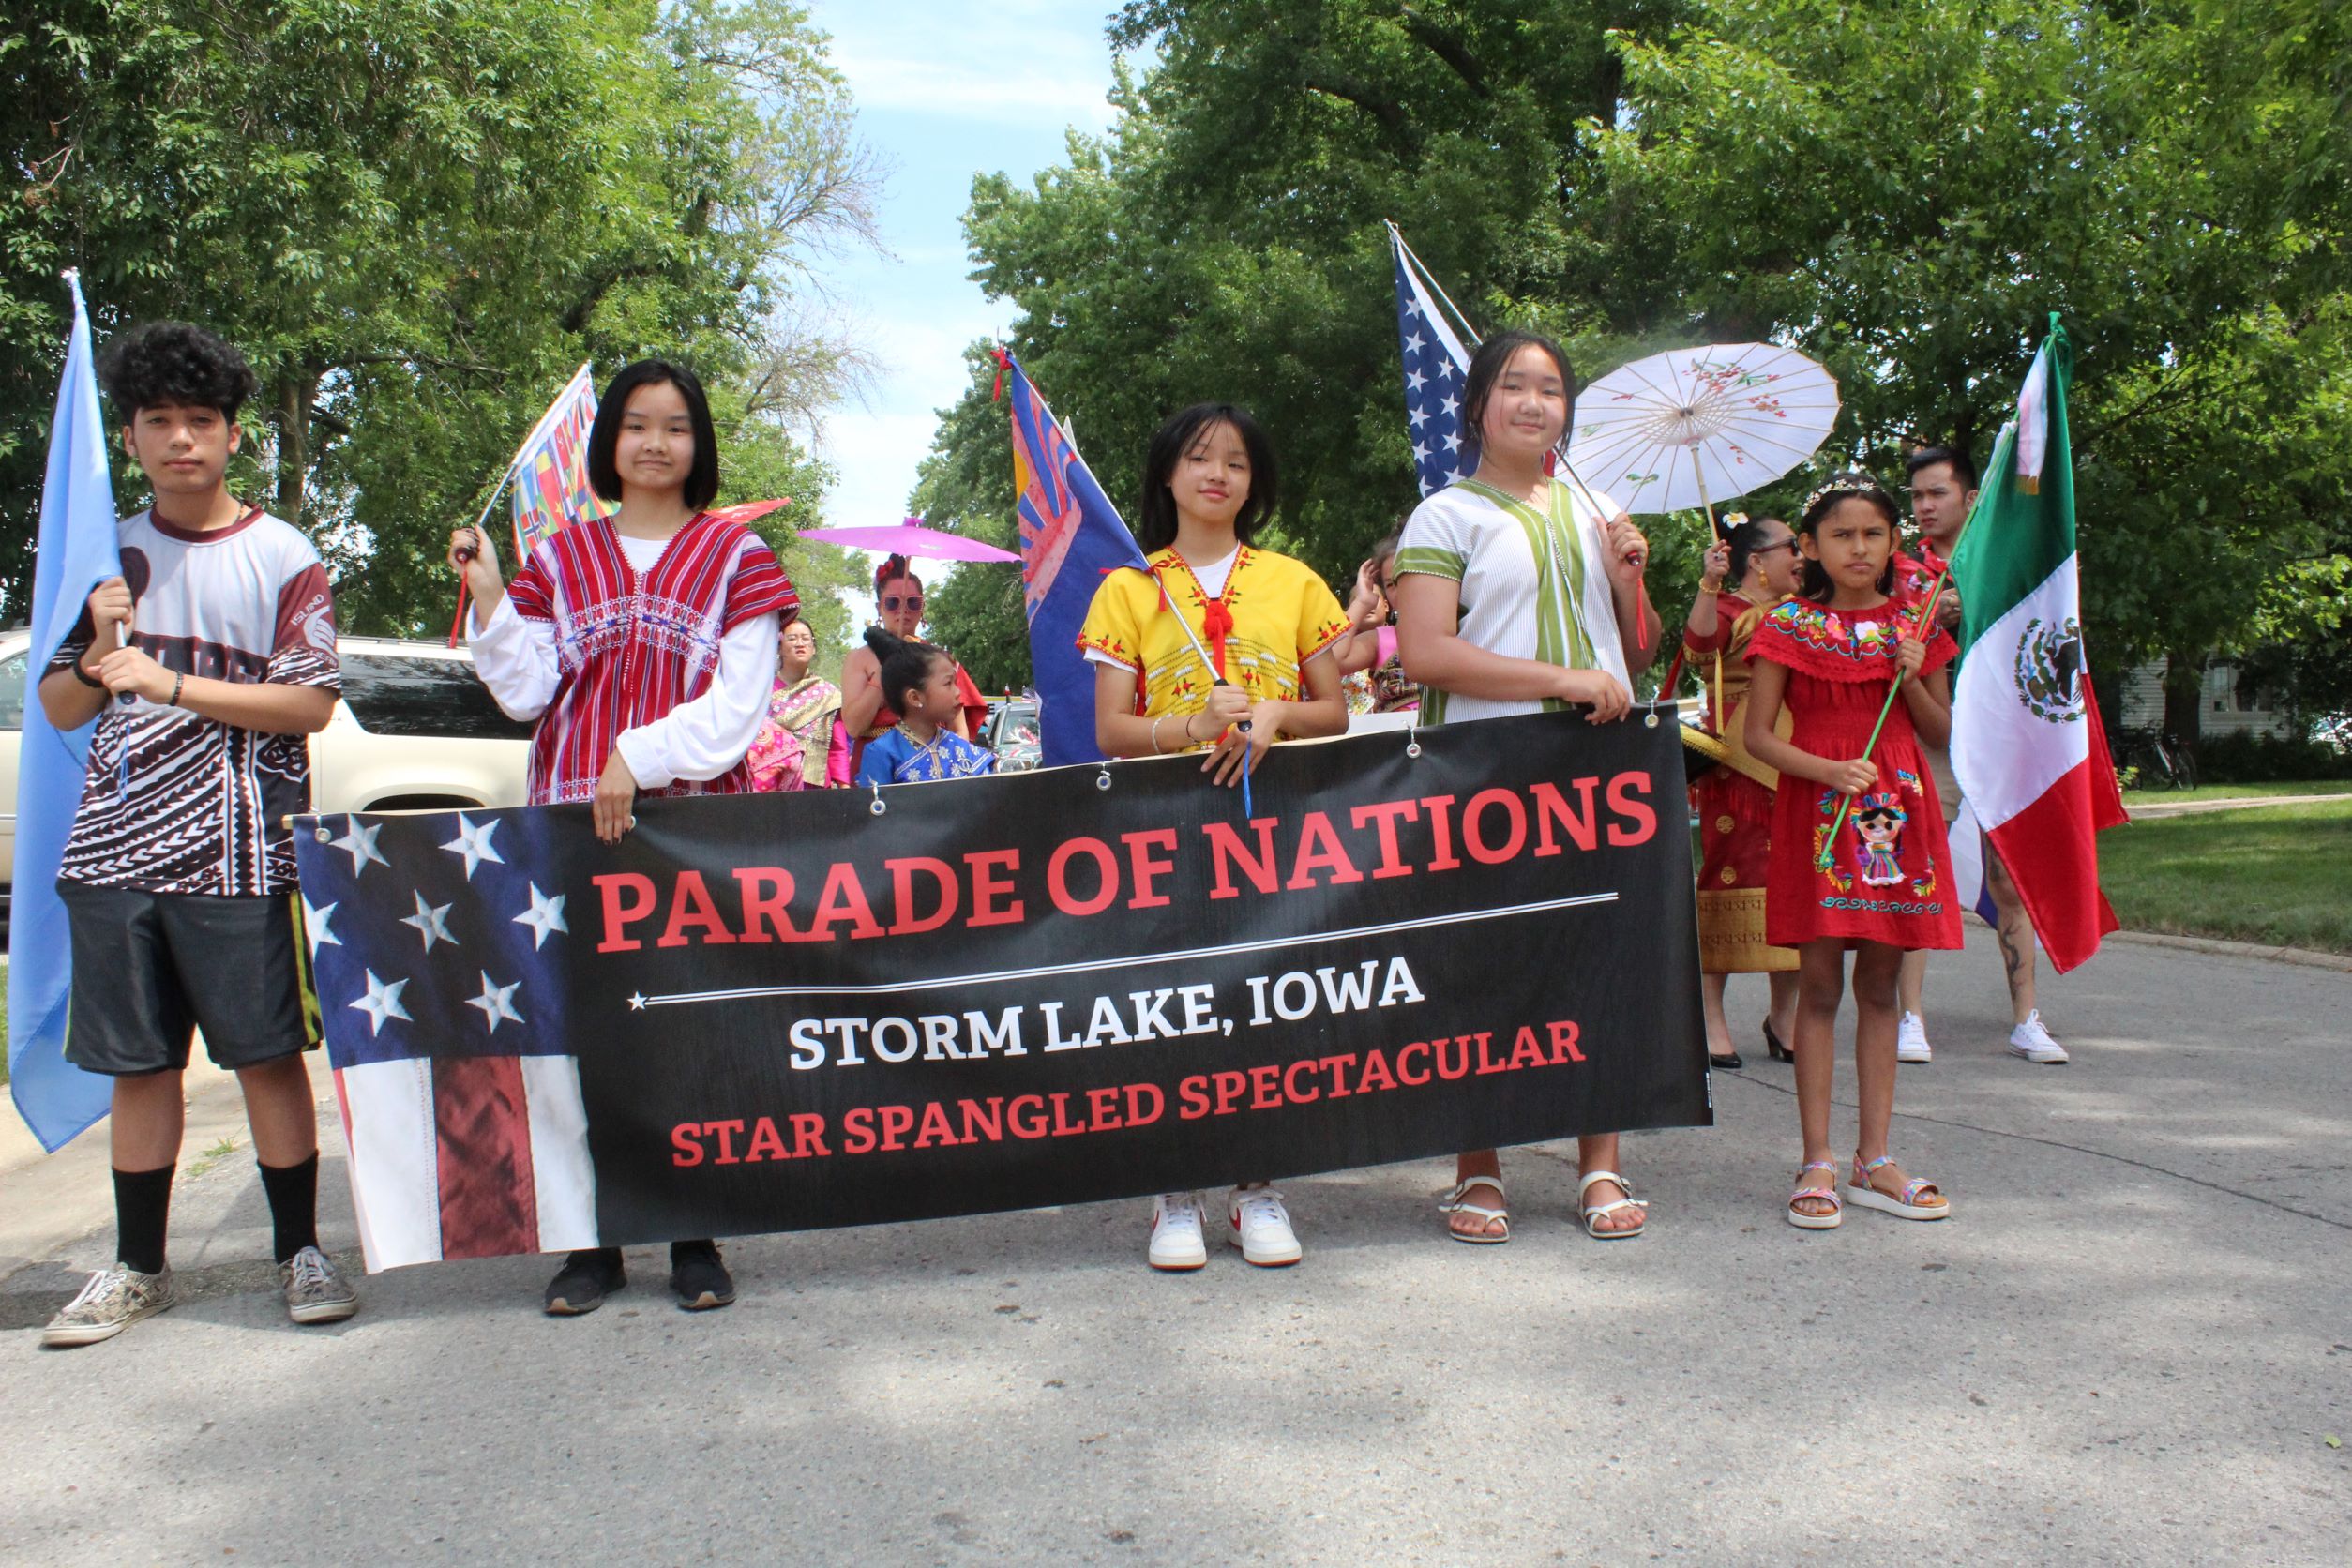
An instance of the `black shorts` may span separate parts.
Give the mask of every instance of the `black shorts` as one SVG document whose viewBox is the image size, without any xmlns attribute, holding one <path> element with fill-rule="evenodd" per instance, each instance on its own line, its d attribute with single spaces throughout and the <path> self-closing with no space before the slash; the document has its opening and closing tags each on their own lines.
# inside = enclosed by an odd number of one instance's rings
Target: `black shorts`
<svg viewBox="0 0 2352 1568">
<path fill-rule="evenodd" d="M 229 897 L 155 893 L 60 881 L 56 886 L 68 916 L 72 968 L 65 1056 L 70 1063 L 96 1074 L 129 1077 L 186 1067 L 194 1030 L 202 1029 L 211 1059 L 225 1070 L 259 1065 L 315 1047 L 319 1032 L 307 1008 L 292 895 Z"/>
</svg>

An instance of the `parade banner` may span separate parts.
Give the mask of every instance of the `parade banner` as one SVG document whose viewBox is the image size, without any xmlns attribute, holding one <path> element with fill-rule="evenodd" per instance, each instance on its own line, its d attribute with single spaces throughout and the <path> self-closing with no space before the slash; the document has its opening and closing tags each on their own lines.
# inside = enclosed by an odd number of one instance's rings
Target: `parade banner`
<svg viewBox="0 0 2352 1568">
<path fill-rule="evenodd" d="M 1629 720 L 1596 727 L 1567 712 L 1274 747 L 1256 775 L 1254 818 L 1188 756 L 869 790 L 640 801 L 635 829 L 616 847 L 594 839 L 587 807 L 297 819 L 303 907 L 369 1264 L 898 1221 L 1228 1185 L 1597 1132 L 1709 1123 L 1681 750 L 1671 713 L 1636 707 Z"/>
</svg>

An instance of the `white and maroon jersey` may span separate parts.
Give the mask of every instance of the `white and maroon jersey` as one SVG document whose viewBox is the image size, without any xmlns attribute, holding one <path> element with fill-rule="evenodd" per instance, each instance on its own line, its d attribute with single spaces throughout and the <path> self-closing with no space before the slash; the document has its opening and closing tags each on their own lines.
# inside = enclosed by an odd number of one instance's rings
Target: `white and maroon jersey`
<svg viewBox="0 0 2352 1568">
<path fill-rule="evenodd" d="M 58 869 L 60 880 L 156 892 L 229 896 L 279 895 L 295 886 L 295 864 L 286 818 L 310 807 L 307 738 L 298 734 L 265 734 L 141 700 L 127 706 L 110 698 L 96 724 L 83 796 Z M 118 524 L 123 576 L 134 597 L 131 643 L 176 673 L 224 681 L 341 688 L 331 590 L 319 555 L 296 529 L 255 506 L 225 529 L 192 533 L 141 512 Z M 87 609 L 49 666 L 67 671 L 94 640 Z"/>
<path fill-rule="evenodd" d="M 528 799 L 535 804 L 590 799 L 623 731 L 656 722 L 710 687 L 726 637 L 746 623 L 771 613 L 790 619 L 798 596 L 768 545 L 744 524 L 702 512 L 686 522 L 642 576 L 632 566 L 609 520 L 589 520 L 565 527 L 541 542 L 508 588 L 505 599 L 522 620 L 553 626 L 557 681 L 533 740 L 528 765 Z M 726 771 L 707 779 L 683 776 L 640 792 L 650 796 L 743 792 L 750 787 L 740 749 Z M 759 670 L 759 692 L 773 681 L 772 670 Z"/>
</svg>

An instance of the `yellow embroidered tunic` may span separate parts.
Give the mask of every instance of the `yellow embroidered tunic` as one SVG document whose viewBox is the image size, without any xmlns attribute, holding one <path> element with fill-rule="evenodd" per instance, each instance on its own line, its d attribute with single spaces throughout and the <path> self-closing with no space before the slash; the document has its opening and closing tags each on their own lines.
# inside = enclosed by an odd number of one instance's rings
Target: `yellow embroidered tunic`
<svg viewBox="0 0 2352 1568">
<path fill-rule="evenodd" d="M 1348 622 L 1339 601 L 1318 575 L 1291 557 L 1241 546 L 1217 596 L 1210 596 L 1174 549 L 1162 550 L 1148 558 L 1157 580 L 1128 568 L 1108 573 L 1095 594 L 1077 644 L 1090 657 L 1139 674 L 1137 714 L 1152 717 L 1200 713 L 1218 673 L 1253 701 L 1299 700 L 1304 696 L 1302 667 L 1346 633 Z M 1219 667 L 1208 670 L 1175 620 L 1180 613 Z"/>
</svg>

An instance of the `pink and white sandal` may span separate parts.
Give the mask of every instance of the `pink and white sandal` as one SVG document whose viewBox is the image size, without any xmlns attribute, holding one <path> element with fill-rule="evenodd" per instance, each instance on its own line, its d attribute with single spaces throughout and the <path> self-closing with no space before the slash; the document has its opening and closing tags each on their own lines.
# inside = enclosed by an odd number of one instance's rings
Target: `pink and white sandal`
<svg viewBox="0 0 2352 1568">
<path fill-rule="evenodd" d="M 1843 1200 L 1835 1184 L 1836 1165 L 1829 1161 L 1812 1161 L 1801 1167 L 1799 1180 L 1802 1182 L 1806 1172 L 1818 1170 L 1830 1173 L 1831 1181 L 1800 1186 L 1788 1199 L 1787 1214 L 1789 1223 L 1798 1228 L 1815 1230 L 1836 1229 L 1843 1223 Z M 1806 1199 L 1825 1199 L 1832 1207 L 1825 1213 L 1813 1213 L 1797 1208 L 1798 1201 Z"/>
<path fill-rule="evenodd" d="M 1883 1155 L 1865 1164 L 1857 1153 L 1854 1163 L 1852 1180 L 1847 1190 L 1851 1203 L 1889 1214 L 1907 1220 L 1926 1221 L 1945 1219 L 1951 1212 L 1948 1200 L 1935 1183 L 1920 1178 L 1907 1179 L 1898 1194 L 1891 1195 L 1873 1188 L 1869 1179 L 1877 1168 L 1894 1163 L 1892 1154 Z"/>
</svg>

